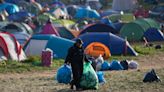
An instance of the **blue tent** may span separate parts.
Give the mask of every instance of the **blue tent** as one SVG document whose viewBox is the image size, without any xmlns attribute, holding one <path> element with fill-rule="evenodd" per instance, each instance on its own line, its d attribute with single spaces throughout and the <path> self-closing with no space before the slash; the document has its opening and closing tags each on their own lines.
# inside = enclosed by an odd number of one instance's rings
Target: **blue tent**
<svg viewBox="0 0 164 92">
<path fill-rule="evenodd" d="M 45 35 L 47 34 L 41 35 L 43 34 L 39 34 L 37 35 L 33 35 L 32 37 L 27 43 L 24 47 L 24 52 L 25 50 L 26 55 L 31 56 L 31 55 L 34 56 L 34 55 L 36 56 L 40 56 L 42 51 L 43 50 L 47 48 L 51 49 L 53 52 L 54 59 L 55 58 L 60 58 L 65 59 L 65 58 L 67 54 L 68 48 L 72 46 L 74 43 L 73 41 L 63 38 L 55 36 L 56 35 L 47 35 L 49 34 Z"/>
<path fill-rule="evenodd" d="M 16 4 L 21 0 L 5 0 L 5 2 L 10 3 Z"/>
<path fill-rule="evenodd" d="M 114 29 L 116 28 L 113 28 L 113 27 L 106 24 L 98 23 L 100 24 L 94 24 L 88 27 L 80 32 L 80 35 L 88 32 L 110 32 L 115 34 L 118 32 Z"/>
<path fill-rule="evenodd" d="M 20 11 L 22 12 L 19 12 L 12 14 L 9 16 L 8 17 L 9 22 L 10 21 L 21 22 L 26 22 L 24 21 L 32 16 L 30 13 L 24 11 Z"/>
<path fill-rule="evenodd" d="M 108 25 L 114 28 L 115 30 L 115 27 L 112 22 L 112 21 L 107 18 L 102 18 L 100 21 L 100 22 Z"/>
<path fill-rule="evenodd" d="M 75 5 L 68 5 L 70 6 L 66 6 L 68 7 L 66 8 L 69 15 L 74 16 L 75 16 L 76 13 L 79 7 Z"/>
<path fill-rule="evenodd" d="M 156 28 L 149 28 L 145 33 L 144 31 L 144 36 L 147 40 L 147 41 L 151 42 L 152 41 L 164 41 L 164 36 L 162 32 Z"/>
<path fill-rule="evenodd" d="M 122 22 L 117 22 L 112 24 L 114 25 L 114 26 L 118 33 L 120 33 L 121 28 L 125 25 L 123 24 L 127 24 Z"/>
<path fill-rule="evenodd" d="M 75 18 L 100 18 L 100 17 L 99 13 L 95 10 L 90 9 L 86 8 L 78 8 L 76 14 L 75 13 Z"/>
<path fill-rule="evenodd" d="M 112 55 L 117 55 L 128 54 L 137 56 L 138 55 L 134 50 L 129 44 L 128 42 L 127 42 L 123 39 L 111 33 L 104 33 L 106 32 L 99 34 L 101 33 L 97 33 L 96 32 L 92 33 L 87 33 L 79 36 L 79 38 L 81 38 L 84 42 L 83 46 L 84 46 L 85 49 L 90 43 L 94 42 L 98 42 L 102 43 L 107 46 L 110 50 Z"/>
<path fill-rule="evenodd" d="M 0 6 L 0 11 L 6 10 L 9 15 L 14 13 L 19 12 L 19 7 L 17 5 L 8 3 L 1 3 Z"/>
<path fill-rule="evenodd" d="M 66 14 L 67 12 L 67 8 L 66 10 L 65 4 L 59 1 L 55 1 L 49 4 L 50 6 L 50 13 L 54 12 L 54 11 L 59 8 L 62 9 Z"/>
</svg>

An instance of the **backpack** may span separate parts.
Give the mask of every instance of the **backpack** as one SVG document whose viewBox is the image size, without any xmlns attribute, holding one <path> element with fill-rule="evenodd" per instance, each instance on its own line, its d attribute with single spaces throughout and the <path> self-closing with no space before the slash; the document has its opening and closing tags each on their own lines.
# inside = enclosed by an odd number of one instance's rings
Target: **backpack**
<svg viewBox="0 0 164 92">
<path fill-rule="evenodd" d="M 152 82 L 156 81 L 159 82 L 160 80 L 160 79 L 156 74 L 155 70 L 153 68 L 151 71 L 146 73 L 144 77 L 143 82 Z"/>
</svg>

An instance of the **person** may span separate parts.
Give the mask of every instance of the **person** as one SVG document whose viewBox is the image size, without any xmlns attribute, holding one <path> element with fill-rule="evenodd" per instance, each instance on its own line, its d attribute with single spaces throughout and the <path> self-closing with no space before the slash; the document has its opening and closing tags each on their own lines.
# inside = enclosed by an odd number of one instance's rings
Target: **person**
<svg viewBox="0 0 164 92">
<path fill-rule="evenodd" d="M 76 86 L 76 90 L 82 90 L 82 88 L 80 86 L 80 80 L 82 76 L 83 72 L 83 62 L 84 60 L 87 61 L 87 58 L 85 54 L 84 55 L 84 50 L 82 46 L 83 42 L 81 39 L 77 39 L 75 43 L 72 47 L 69 48 L 67 56 L 65 60 L 65 64 L 71 64 L 73 76 L 73 79 L 70 84 L 71 84 L 71 88 L 72 90 L 74 86 Z"/>
</svg>

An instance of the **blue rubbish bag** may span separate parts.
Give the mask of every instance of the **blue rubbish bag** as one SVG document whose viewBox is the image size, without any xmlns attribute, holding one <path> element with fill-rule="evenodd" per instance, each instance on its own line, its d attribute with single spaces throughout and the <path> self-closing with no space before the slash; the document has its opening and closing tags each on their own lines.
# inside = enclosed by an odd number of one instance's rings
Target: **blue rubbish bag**
<svg viewBox="0 0 164 92">
<path fill-rule="evenodd" d="M 110 64 L 110 70 L 123 70 L 124 69 L 120 63 L 119 61 L 115 60 L 113 60 Z"/>
<path fill-rule="evenodd" d="M 104 61 L 104 62 L 101 66 L 101 71 L 109 70 L 110 66 L 110 63 L 106 61 Z"/>
<path fill-rule="evenodd" d="M 59 83 L 63 83 L 67 84 L 71 82 L 72 76 L 71 77 L 72 73 L 71 68 L 69 65 L 62 65 L 57 71 L 57 73 L 56 78 Z"/>
<path fill-rule="evenodd" d="M 99 82 L 100 83 L 106 83 L 106 81 L 104 77 L 104 73 L 102 71 L 98 71 L 97 74 Z"/>
</svg>

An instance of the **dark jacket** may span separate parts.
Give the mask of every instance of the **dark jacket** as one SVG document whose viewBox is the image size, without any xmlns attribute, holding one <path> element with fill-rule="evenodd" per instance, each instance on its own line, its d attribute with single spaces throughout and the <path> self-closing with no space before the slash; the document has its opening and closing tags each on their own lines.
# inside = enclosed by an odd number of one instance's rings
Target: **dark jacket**
<svg viewBox="0 0 164 92">
<path fill-rule="evenodd" d="M 75 66 L 79 67 L 82 67 L 83 69 L 84 52 L 84 49 L 82 48 L 77 47 L 75 44 L 73 46 L 69 48 L 68 53 L 66 58 L 65 63 L 69 63 L 72 65 L 70 66 L 77 67 Z"/>
</svg>

